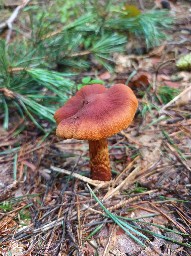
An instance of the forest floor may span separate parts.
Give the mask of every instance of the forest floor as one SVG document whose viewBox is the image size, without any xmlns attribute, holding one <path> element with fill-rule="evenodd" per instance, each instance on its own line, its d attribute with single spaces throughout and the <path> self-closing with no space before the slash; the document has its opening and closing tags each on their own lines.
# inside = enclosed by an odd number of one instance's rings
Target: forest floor
<svg viewBox="0 0 191 256">
<path fill-rule="evenodd" d="M 139 109 L 132 124 L 127 129 L 108 139 L 110 156 L 113 175 L 111 182 L 97 182 L 83 177 L 89 177 L 88 154 L 88 145 L 86 141 L 70 140 L 61 140 L 57 138 L 54 130 L 46 139 L 32 123 L 28 122 L 28 128 L 17 136 L 15 131 L 23 125 L 23 120 L 12 121 L 11 129 L 7 131 L 0 129 L 0 255 L 83 255 L 87 256 L 96 255 L 124 255 L 139 256 L 162 255 L 187 256 L 191 255 L 191 99 L 191 72 L 176 68 L 176 60 L 191 51 L 191 10 L 190 1 L 178 1 L 176 5 L 172 6 L 171 12 L 176 18 L 175 24 L 169 35 L 170 39 L 159 47 L 147 52 L 141 44 L 128 43 L 126 54 L 115 54 L 116 67 L 114 73 L 93 70 L 81 76 L 97 76 L 109 85 L 116 83 L 125 83 L 130 80 L 129 85 L 134 91 L 139 101 Z M 140 239 L 144 246 L 136 242 L 125 232 L 124 228 Z M 149 238 L 147 239 L 131 230 L 132 227 Z M 174 91 L 177 96 L 172 100 L 168 100 Z M 10 149 L 16 148 L 18 155 Z M 100 206 L 101 202 L 107 210 Z M 142 98 L 142 91 L 146 92 Z"/>
</svg>

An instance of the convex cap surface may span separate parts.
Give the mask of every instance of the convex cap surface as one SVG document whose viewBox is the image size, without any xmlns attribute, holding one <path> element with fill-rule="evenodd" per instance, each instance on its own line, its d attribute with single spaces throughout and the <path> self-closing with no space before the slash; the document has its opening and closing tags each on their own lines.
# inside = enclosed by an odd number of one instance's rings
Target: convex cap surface
<svg viewBox="0 0 191 256">
<path fill-rule="evenodd" d="M 56 132 L 57 136 L 67 139 L 72 138 L 86 140 L 99 140 L 111 136 L 116 133 L 129 126 L 133 119 L 138 106 L 138 102 L 136 97 L 131 89 L 127 86 L 123 84 L 117 84 L 108 89 L 100 84 L 94 84 L 85 86 L 77 92 L 75 96 L 71 97 L 64 106 L 57 110 L 54 117 L 58 125 Z"/>
</svg>

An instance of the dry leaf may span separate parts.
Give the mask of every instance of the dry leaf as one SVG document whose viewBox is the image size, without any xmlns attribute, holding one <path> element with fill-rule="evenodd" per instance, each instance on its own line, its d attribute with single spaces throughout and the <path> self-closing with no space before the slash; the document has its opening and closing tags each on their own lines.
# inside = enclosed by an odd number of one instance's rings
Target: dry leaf
<svg viewBox="0 0 191 256">
<path fill-rule="evenodd" d="M 109 72 L 105 72 L 99 75 L 99 79 L 103 80 L 107 80 L 111 78 L 111 74 Z"/>
<path fill-rule="evenodd" d="M 153 49 L 149 54 L 150 57 L 157 56 L 158 57 L 162 56 L 163 53 L 164 55 L 164 50 L 166 46 L 165 44 L 163 45 L 162 45 Z"/>
<path fill-rule="evenodd" d="M 134 76 L 132 80 L 130 81 L 129 86 L 132 87 L 148 86 L 149 86 L 151 78 L 151 75 L 147 72 L 139 72 L 138 74 Z"/>
</svg>

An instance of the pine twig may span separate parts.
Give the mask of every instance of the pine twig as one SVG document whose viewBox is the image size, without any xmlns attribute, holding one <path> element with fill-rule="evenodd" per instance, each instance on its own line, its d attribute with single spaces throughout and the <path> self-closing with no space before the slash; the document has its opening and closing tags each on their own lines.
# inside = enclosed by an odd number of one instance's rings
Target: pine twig
<svg viewBox="0 0 191 256">
<path fill-rule="evenodd" d="M 2 92 L 4 96 L 6 96 L 8 98 L 15 98 L 15 96 L 14 92 L 4 87 L 5 88 L 0 88 L 0 92 Z"/>
<path fill-rule="evenodd" d="M 91 54 L 91 51 L 86 50 L 88 51 L 83 51 L 78 53 L 74 53 L 69 56 L 74 57 L 75 57 L 87 55 Z"/>
</svg>

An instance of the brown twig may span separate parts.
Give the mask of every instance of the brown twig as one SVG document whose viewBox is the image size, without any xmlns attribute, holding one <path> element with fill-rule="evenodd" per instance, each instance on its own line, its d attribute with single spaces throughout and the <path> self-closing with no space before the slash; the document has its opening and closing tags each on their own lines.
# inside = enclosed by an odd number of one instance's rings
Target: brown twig
<svg viewBox="0 0 191 256">
<path fill-rule="evenodd" d="M 22 71 L 24 71 L 29 70 L 23 67 L 9 67 L 8 70 L 9 73 L 16 73 Z"/>
<path fill-rule="evenodd" d="M 188 171 L 191 171 L 191 169 L 187 163 L 186 164 L 186 159 L 184 162 L 183 160 L 179 155 L 175 149 L 174 150 L 173 146 L 171 146 L 168 142 L 164 142 L 165 144 L 175 156 L 184 166 Z"/>
<path fill-rule="evenodd" d="M 4 87 L 5 88 L 0 88 L 0 92 L 2 92 L 5 97 L 10 98 L 15 98 L 15 96 L 14 92 Z"/>
<path fill-rule="evenodd" d="M 153 80 L 153 91 L 156 92 L 157 90 L 157 79 L 159 71 L 161 68 L 169 64 L 170 63 L 175 61 L 175 59 L 170 59 L 166 61 L 159 64 L 156 68 Z"/>
<path fill-rule="evenodd" d="M 112 241 L 114 234 L 114 233 L 116 230 L 116 225 L 114 224 L 111 230 L 111 232 L 108 238 L 108 240 L 103 253 L 103 256 L 105 256 L 109 255 L 110 248 L 112 245 Z"/>
<path fill-rule="evenodd" d="M 188 87 L 178 95 L 172 99 L 172 100 L 162 107 L 160 111 L 158 112 L 163 113 L 164 111 L 164 110 L 174 104 L 177 100 L 191 91 L 191 86 Z"/>
<path fill-rule="evenodd" d="M 161 210 L 152 203 L 150 202 L 149 204 L 156 210 L 161 213 L 162 217 L 163 216 L 171 222 L 180 230 L 182 230 L 180 231 L 184 233 L 187 234 L 186 230 L 179 224 L 171 218 Z"/>
<path fill-rule="evenodd" d="M 128 204 L 132 202 L 140 199 L 140 196 L 135 196 L 135 197 L 127 199 L 128 200 L 122 200 L 124 201 L 120 202 L 117 204 L 108 208 L 109 211 L 113 211 L 117 209 L 127 205 Z"/>
<path fill-rule="evenodd" d="M 88 51 L 77 52 L 79 53 L 74 53 L 69 56 L 74 57 L 75 57 L 87 55 L 91 54 L 91 51 L 86 50 Z"/>
<path fill-rule="evenodd" d="M 104 201 L 109 198 L 115 194 L 120 190 L 125 187 L 126 188 L 132 184 L 136 180 L 136 176 L 140 173 L 140 168 L 139 166 L 135 168 L 121 183 L 116 187 L 111 190 L 108 191 L 102 200 Z"/>
<path fill-rule="evenodd" d="M 82 236 L 83 236 L 82 232 L 81 217 L 80 206 L 79 197 L 80 196 L 76 195 L 76 199 L 77 203 L 76 201 L 77 215 L 78 223 L 77 230 L 78 242 L 79 248 L 81 251 L 82 245 Z"/>
</svg>

